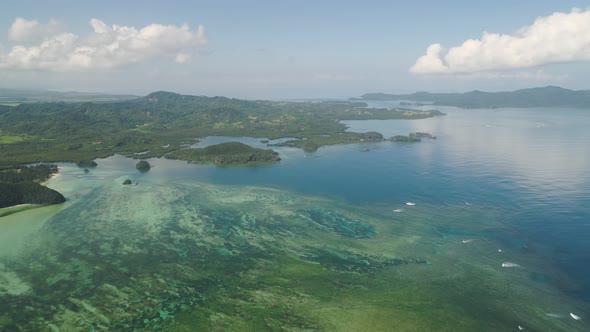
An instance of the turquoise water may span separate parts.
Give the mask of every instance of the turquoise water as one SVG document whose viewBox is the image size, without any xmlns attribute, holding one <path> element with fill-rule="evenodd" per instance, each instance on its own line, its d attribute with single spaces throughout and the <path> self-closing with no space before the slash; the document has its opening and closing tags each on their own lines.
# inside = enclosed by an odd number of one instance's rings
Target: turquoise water
<svg viewBox="0 0 590 332">
<path fill-rule="evenodd" d="M 0 326 L 29 326 L 67 329 L 76 326 L 86 329 L 207 330 L 335 330 L 358 329 L 387 330 L 387 324 L 397 324 L 400 330 L 504 330 L 522 325 L 533 330 L 584 330 L 590 315 L 590 174 L 590 130 L 590 110 L 564 109 L 531 109 L 467 110 L 439 107 L 448 116 L 422 120 L 345 121 L 351 131 L 375 130 L 387 136 L 419 131 L 430 132 L 438 138 L 416 143 L 373 143 L 324 147 L 311 154 L 292 148 L 277 148 L 283 161 L 266 167 L 218 168 L 162 159 L 149 160 L 154 167 L 144 175 L 134 170 L 136 161 L 117 156 L 97 161 L 99 166 L 87 176 L 72 164 L 61 164 L 61 175 L 48 183 L 69 198 L 61 209 L 31 210 L 1 218 L 0 275 L 5 285 L 0 294 L 8 299 L 1 308 L 13 314 L 32 306 L 30 320 L 38 320 L 38 326 L 0 314 Z M 198 146 L 228 141 L 232 138 L 212 137 L 200 142 Z M 123 305 L 125 314 L 109 312 L 108 307 Z M 140 184 L 129 187 L 120 186 L 126 177 Z M 290 313 L 272 311 L 276 305 L 289 307 Z M 263 146 L 258 139 L 240 138 L 246 143 Z M 520 268 L 501 268 L 504 262 L 515 262 Z M 579 322 L 569 316 L 570 311 L 584 318 Z M 160 292 L 157 301 L 145 295 Z M 389 106 L 395 104 L 382 102 L 373 106 Z M 247 325 L 261 317 L 266 320 Z"/>
</svg>

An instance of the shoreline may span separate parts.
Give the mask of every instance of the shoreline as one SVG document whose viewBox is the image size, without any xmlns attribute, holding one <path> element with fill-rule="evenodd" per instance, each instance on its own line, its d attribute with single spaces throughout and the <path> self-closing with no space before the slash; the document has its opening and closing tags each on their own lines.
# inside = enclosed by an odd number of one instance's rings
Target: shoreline
<svg viewBox="0 0 590 332">
<path fill-rule="evenodd" d="M 23 204 L 19 204 L 17 205 L 0 208 L 0 219 L 6 216 L 32 209 L 43 206 L 38 204 L 25 203 Z"/>
<path fill-rule="evenodd" d="M 13 206 L 0 207 L 0 218 L 17 213 L 28 210 L 43 206 L 43 204 L 21 203 L 23 204 L 11 205 Z M 58 166 L 58 171 L 52 174 L 45 180 L 41 182 L 38 182 L 40 185 L 49 188 L 47 187 L 48 183 L 61 175 L 60 171 L 62 170 Z"/>
<path fill-rule="evenodd" d="M 49 178 L 42 182 L 40 182 L 41 185 L 46 186 L 48 183 L 61 175 L 61 167 L 58 167 L 58 172 L 51 174 Z"/>
</svg>

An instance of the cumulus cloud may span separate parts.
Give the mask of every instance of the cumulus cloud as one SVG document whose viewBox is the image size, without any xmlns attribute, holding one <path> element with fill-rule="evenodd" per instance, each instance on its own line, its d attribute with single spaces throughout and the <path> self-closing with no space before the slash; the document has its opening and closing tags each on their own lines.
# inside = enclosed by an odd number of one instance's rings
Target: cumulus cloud
<svg viewBox="0 0 590 332">
<path fill-rule="evenodd" d="M 18 16 L 9 29 L 8 34 L 8 39 L 17 42 L 39 42 L 46 38 L 49 38 L 58 34 L 62 31 L 62 25 L 56 20 L 52 19 L 46 24 L 41 24 L 35 20 L 27 20 Z"/>
<path fill-rule="evenodd" d="M 429 46 L 424 56 L 420 57 L 410 69 L 411 74 L 446 74 L 469 73 L 534 67 L 554 63 L 564 63 L 590 60 L 590 9 L 584 10 L 575 8 L 569 13 L 557 12 L 545 17 L 538 17 L 532 25 L 526 26 L 512 34 L 500 34 L 484 32 L 480 39 L 468 39 L 461 45 L 445 49 L 439 44 L 433 44 Z"/>
<path fill-rule="evenodd" d="M 45 25 L 17 17 L 9 30 L 8 39 L 17 43 L 4 54 L 0 53 L 0 68 L 31 69 L 66 70 L 93 69 L 110 68 L 132 63 L 138 63 L 150 58 L 168 55 L 178 63 L 186 63 L 190 58 L 190 51 L 206 44 L 207 40 L 203 26 L 199 25 L 194 31 L 186 24 L 179 26 L 171 25 L 151 24 L 139 29 L 134 27 L 115 25 L 110 26 L 98 19 L 89 20 L 93 31 L 88 35 L 83 37 L 56 29 L 60 24 L 56 21 L 51 21 Z"/>
</svg>

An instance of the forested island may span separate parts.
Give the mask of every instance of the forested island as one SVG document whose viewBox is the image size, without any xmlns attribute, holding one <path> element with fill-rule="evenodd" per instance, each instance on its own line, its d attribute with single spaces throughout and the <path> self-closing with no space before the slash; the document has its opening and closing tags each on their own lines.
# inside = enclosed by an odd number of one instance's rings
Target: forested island
<svg viewBox="0 0 590 332">
<path fill-rule="evenodd" d="M 130 100 L 98 103 L 78 102 L 25 103 L 17 106 L 0 106 L 0 146 L 2 150 L 0 164 L 9 165 L 38 162 L 71 161 L 88 160 L 118 154 L 134 158 L 146 158 L 161 157 L 175 151 L 184 149 L 200 137 L 213 136 L 246 136 L 273 139 L 287 137 L 305 140 L 305 143 L 293 143 L 293 146 L 312 145 L 316 148 L 323 145 L 332 144 L 352 143 L 364 140 L 362 134 L 348 133 L 340 120 L 385 119 L 422 119 L 445 114 L 435 110 L 424 111 L 399 108 L 374 109 L 361 102 L 294 102 L 232 99 L 223 97 L 190 96 L 167 92 L 156 92 L 147 96 Z"/>
<path fill-rule="evenodd" d="M 383 137 L 383 135 L 377 132 L 358 133 L 346 132 L 337 135 L 335 138 L 330 136 L 324 137 L 320 136 L 307 139 L 297 140 L 291 140 L 276 144 L 273 146 L 286 146 L 302 148 L 306 151 L 311 152 L 316 151 L 320 146 L 348 143 L 371 142 L 383 142 L 387 141 L 396 142 L 420 142 L 423 138 L 436 139 L 436 136 L 434 136 L 429 133 L 418 132 L 414 133 L 409 133 L 409 135 L 398 135 L 388 138 Z"/>
<path fill-rule="evenodd" d="M 278 153 L 270 149 L 262 149 L 254 148 L 248 145 L 238 142 L 228 142 L 209 146 L 202 148 L 191 148 L 179 150 L 169 153 L 165 157 L 171 159 L 176 159 L 185 160 L 191 163 L 225 165 L 242 165 L 265 164 L 274 163 L 280 161 Z"/>
<path fill-rule="evenodd" d="M 58 192 L 39 184 L 48 179 L 53 174 L 58 172 L 57 166 L 40 164 L 35 166 L 17 166 L 0 168 L 0 208 L 23 204 L 39 204 L 44 205 L 53 204 L 57 204 L 65 202 L 64 196 Z"/>
<path fill-rule="evenodd" d="M 525 89 L 508 92 L 485 92 L 476 90 L 464 93 L 441 93 L 419 92 L 407 94 L 368 93 L 361 96 L 360 100 L 395 101 L 399 100 L 404 101 L 430 102 L 436 105 L 454 106 L 465 108 L 490 108 L 513 107 L 521 108 L 534 107 L 562 107 L 585 108 L 590 107 L 590 90 L 584 90 L 574 91 L 554 86 L 546 86 L 548 87 Z M 410 105 L 410 103 L 404 102 L 403 105 Z"/>
<path fill-rule="evenodd" d="M 350 132 L 343 132 L 333 135 L 316 135 L 308 137 L 304 139 L 289 140 L 278 144 L 273 144 L 276 146 L 285 146 L 301 148 L 306 151 L 311 152 L 316 151 L 319 147 L 323 146 L 340 144 L 344 144 L 366 142 L 379 142 L 384 141 L 383 135 L 377 132 L 358 133 Z"/>
</svg>

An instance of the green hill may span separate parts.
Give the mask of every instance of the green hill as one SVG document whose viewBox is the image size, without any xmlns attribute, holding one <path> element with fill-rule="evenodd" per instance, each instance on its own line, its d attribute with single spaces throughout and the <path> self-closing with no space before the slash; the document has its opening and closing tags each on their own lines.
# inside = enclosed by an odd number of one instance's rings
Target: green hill
<svg viewBox="0 0 590 332">
<path fill-rule="evenodd" d="M 0 157 L 0 164 L 10 164 L 46 161 L 74 161 L 108 156 L 115 153 L 136 158 L 141 151 L 141 158 L 159 157 L 180 149 L 199 138 L 209 136 L 247 136 L 273 139 L 284 137 L 304 138 L 329 137 L 339 140 L 346 127 L 340 120 L 369 119 L 420 119 L 444 114 L 436 110 L 422 111 L 403 109 L 378 109 L 366 108 L 366 104 L 357 102 L 310 102 L 256 101 L 217 97 L 192 96 L 160 91 L 144 97 L 124 101 L 97 103 L 86 102 L 74 103 L 57 102 L 47 103 L 27 103 L 12 107 L 0 105 L 0 147 L 3 153 Z M 351 143 L 348 139 L 341 143 Z"/>
</svg>

